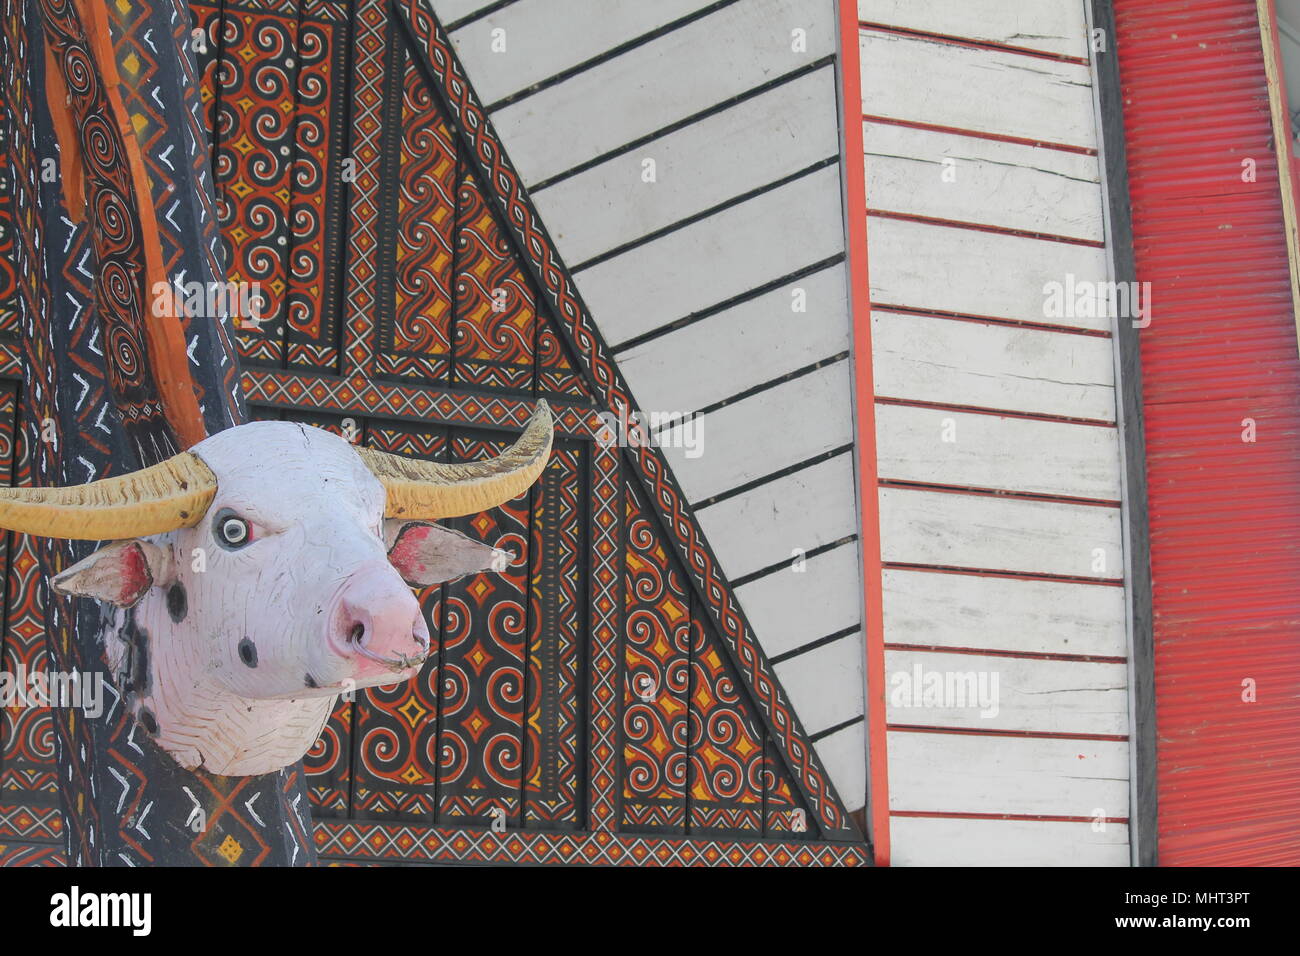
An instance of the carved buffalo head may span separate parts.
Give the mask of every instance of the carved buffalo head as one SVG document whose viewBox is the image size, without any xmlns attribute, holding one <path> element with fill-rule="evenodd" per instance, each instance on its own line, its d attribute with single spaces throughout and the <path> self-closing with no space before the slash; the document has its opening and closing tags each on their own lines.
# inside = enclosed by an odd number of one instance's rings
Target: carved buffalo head
<svg viewBox="0 0 1300 956">
<path fill-rule="evenodd" d="M 69 488 L 0 488 L 0 528 L 66 539 L 113 541 L 54 578 L 53 587 L 63 593 L 95 598 L 109 606 L 104 647 L 119 690 L 145 730 L 185 767 L 203 766 L 215 773 L 249 775 L 273 771 L 300 759 L 315 740 L 340 693 L 407 680 L 417 674 L 431 650 L 428 630 L 411 586 L 433 585 L 475 572 L 505 569 L 514 556 L 431 522 L 485 511 L 520 495 L 541 475 L 552 445 L 552 419 L 546 403 L 540 401 L 521 438 L 497 459 L 465 464 L 431 463 L 354 446 L 328 431 L 289 422 L 252 422 L 215 434 L 163 463 L 126 475 Z"/>
</svg>

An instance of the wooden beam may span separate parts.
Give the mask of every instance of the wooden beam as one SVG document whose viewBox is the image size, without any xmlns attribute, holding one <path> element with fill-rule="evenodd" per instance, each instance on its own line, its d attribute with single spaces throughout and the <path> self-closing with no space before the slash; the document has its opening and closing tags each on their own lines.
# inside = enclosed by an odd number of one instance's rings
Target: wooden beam
<svg viewBox="0 0 1300 956">
<path fill-rule="evenodd" d="M 1144 409 L 1138 327 L 1121 317 L 1116 323 L 1113 336 L 1116 392 L 1116 411 L 1122 467 L 1122 536 L 1124 552 L 1125 610 L 1129 638 L 1130 752 L 1129 836 L 1131 862 L 1138 867 L 1158 865 L 1157 799 L 1157 753 L 1150 533 L 1148 514 Z M 1106 50 L 1092 52 L 1103 179 L 1108 204 L 1105 211 L 1107 244 L 1114 282 L 1136 282 L 1123 107 L 1113 0 L 1092 0 L 1089 11 L 1090 36 L 1093 30 L 1106 41 Z"/>
</svg>

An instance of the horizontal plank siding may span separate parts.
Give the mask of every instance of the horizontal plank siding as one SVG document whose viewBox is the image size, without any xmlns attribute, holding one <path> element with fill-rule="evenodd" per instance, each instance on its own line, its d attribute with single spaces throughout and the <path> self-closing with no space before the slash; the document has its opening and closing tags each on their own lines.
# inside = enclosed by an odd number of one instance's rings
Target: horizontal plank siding
<svg viewBox="0 0 1300 956">
<path fill-rule="evenodd" d="M 431 5 L 445 26 L 455 25 L 459 21 L 498 4 L 499 0 L 430 0 Z"/>
<path fill-rule="evenodd" d="M 971 42 L 995 43 L 1055 55 L 1086 59 L 1088 54 L 1083 3 L 1030 2 L 1010 3 L 1005 0 L 892 0 L 858 0 L 857 7 L 860 20 L 867 23 L 886 24 L 895 28 L 963 38 Z"/>
<path fill-rule="evenodd" d="M 878 305 L 905 305 L 910 308 L 1099 331 L 1109 331 L 1111 319 L 1094 306 L 1090 294 L 1082 308 L 1075 294 L 1072 308 L 1058 307 L 1050 292 L 1059 284 L 1062 304 L 1067 289 L 1100 291 L 1108 278 L 1105 250 L 1014 235 L 1005 235 L 964 228 L 872 217 L 868 231 L 873 252 L 871 259 L 871 300 Z"/>
<path fill-rule="evenodd" d="M 831 451 L 851 446 L 853 439 L 851 415 L 841 406 L 850 386 L 848 361 L 841 361 L 790 380 L 660 433 L 664 453 L 692 503 L 731 491 Z M 809 414 L 810 409 L 824 409 L 820 414 Z"/>
<path fill-rule="evenodd" d="M 860 36 L 864 109 L 867 115 L 1091 150 L 1097 146 L 1088 66 L 1042 59 L 996 50 L 976 49 L 874 31 L 865 27 Z"/>
<path fill-rule="evenodd" d="M 1103 579 L 1118 578 L 1122 572 L 1119 508 L 1000 498 L 986 495 L 952 494 L 909 489 L 882 488 L 880 492 L 882 557 L 888 563 L 917 564 Z"/>
<path fill-rule="evenodd" d="M 998 735 L 927 733 L 891 730 L 889 736 L 891 811 L 985 813 L 1079 817 L 1088 818 L 1099 810 L 1104 817 L 1123 819 L 1128 815 L 1128 755 L 1126 742 Z"/>
<path fill-rule="evenodd" d="M 872 316 L 874 370 L 877 395 L 913 401 L 997 409 L 1029 414 L 1114 422 L 1114 375 L 1110 342 L 1106 339 L 1016 327 L 967 322 L 874 309 Z"/>
<path fill-rule="evenodd" d="M 698 511 L 700 523 L 732 580 L 775 566 L 787 564 L 800 555 L 858 533 L 852 463 L 848 455 L 841 455 L 827 461 L 787 475 Z"/>
<path fill-rule="evenodd" d="M 518 0 L 453 32 L 452 38 L 457 53 L 470 75 L 476 77 L 476 91 L 483 102 L 489 105 L 567 71 L 701 8 L 699 0 L 658 0 L 651 4 L 636 0 L 568 0 L 558 4 L 550 0 Z M 556 42 L 557 36 L 566 42 Z"/>
<path fill-rule="evenodd" d="M 1110 273 L 1085 9 L 1080 0 L 932 0 L 858 0 L 881 541 L 892 858 L 899 865 L 1122 865 L 1128 861 L 1128 670 L 1120 506 L 1122 496 L 1109 285 Z"/>
<path fill-rule="evenodd" d="M 1118 434 L 1115 428 L 927 408 L 881 404 L 876 411 L 879 472 L 881 480 L 897 480 L 1115 501 L 1120 497 L 1119 477 L 1113 464 L 1118 460 Z"/>
<path fill-rule="evenodd" d="M 678 328 L 620 352 L 619 364 L 644 409 L 693 412 L 848 351 L 850 344 L 844 266 L 836 264 L 790 282 L 696 322 Z M 727 362 L 718 362 L 714 348 L 719 340 L 727 343 Z"/>
<path fill-rule="evenodd" d="M 603 330 L 616 349 L 627 340 L 761 287 L 770 281 L 842 253 L 844 246 L 838 168 L 826 167 L 612 258 L 576 273 L 575 281 L 594 314 L 606 317 Z"/>
<path fill-rule="evenodd" d="M 807 731 L 813 735 L 861 716 L 863 712 L 861 693 L 856 697 L 824 693 L 827 686 L 846 685 L 864 686 L 863 673 L 864 650 L 862 633 L 858 632 L 819 646 L 774 665 L 775 673 L 786 689 Z"/>
<path fill-rule="evenodd" d="M 736 595 L 750 619 L 765 621 L 765 628 L 759 639 L 768 657 L 777 657 L 814 641 L 861 625 L 861 607 L 856 592 L 861 573 L 858 551 L 852 542 L 809 557 L 801 564 L 790 563 L 779 571 L 759 578 L 737 588 Z"/>
<path fill-rule="evenodd" d="M 826 766 L 839 793 L 865 794 L 867 789 L 866 776 L 866 725 L 863 719 L 817 738 L 813 745 L 818 755 Z"/>
<path fill-rule="evenodd" d="M 1026 866 L 1030 867 L 1063 866 L 1097 867 L 1126 865 L 1128 861 L 1128 828 L 1125 824 L 1084 822 L 894 816 L 891 827 L 895 846 L 893 863 L 902 866 Z"/>
<path fill-rule="evenodd" d="M 870 210 L 895 212 L 1093 242 L 1103 239 L 1101 190 L 1097 157 L 994 140 L 867 121 L 863 125 L 866 154 L 867 198 Z"/>
<path fill-rule="evenodd" d="M 1123 659 L 1125 651 L 1123 588 L 1109 586 L 893 569 L 884 571 L 884 611 L 886 640 L 895 645 L 991 650 L 1011 653 Z"/>
<path fill-rule="evenodd" d="M 703 213 L 837 155 L 838 147 L 833 64 L 820 68 L 593 167 L 532 194 L 565 260 L 576 267 L 598 256 Z"/>
<path fill-rule="evenodd" d="M 888 686 L 887 710 L 889 723 L 966 729 L 1046 732 L 1073 735 L 1125 736 L 1128 728 L 1126 664 L 1049 660 L 891 650 L 886 655 Z M 939 687 L 953 692 L 949 697 L 937 694 Z M 937 691 L 927 699 L 926 688 Z"/>
<path fill-rule="evenodd" d="M 833 4 L 822 0 L 742 0 L 524 99 L 494 112 L 493 120 L 527 186 L 539 183 L 715 107 L 780 76 L 800 70 L 833 53 L 836 42 Z M 805 30 L 806 48 L 795 51 L 792 30 Z"/>
</svg>

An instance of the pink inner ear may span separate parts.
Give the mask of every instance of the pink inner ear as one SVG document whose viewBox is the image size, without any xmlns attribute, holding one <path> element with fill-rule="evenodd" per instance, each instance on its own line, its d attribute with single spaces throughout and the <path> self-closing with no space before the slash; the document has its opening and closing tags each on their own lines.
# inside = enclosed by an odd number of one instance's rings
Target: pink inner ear
<svg viewBox="0 0 1300 956">
<path fill-rule="evenodd" d="M 118 595 L 114 603 L 124 606 L 133 605 L 152 585 L 152 575 L 143 551 L 138 545 L 132 544 L 122 549 L 119 555 L 119 566 L 120 582 Z"/>
<path fill-rule="evenodd" d="M 432 525 L 410 524 L 401 530 L 392 548 L 388 553 L 389 560 L 405 580 L 415 580 L 424 576 L 429 570 L 427 564 L 422 558 L 422 553 L 426 540 L 435 529 Z"/>
</svg>

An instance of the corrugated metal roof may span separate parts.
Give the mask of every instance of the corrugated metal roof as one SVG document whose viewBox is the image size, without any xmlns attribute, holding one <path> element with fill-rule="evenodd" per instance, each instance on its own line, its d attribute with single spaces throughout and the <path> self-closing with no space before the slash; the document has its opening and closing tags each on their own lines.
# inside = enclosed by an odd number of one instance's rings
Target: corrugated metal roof
<svg viewBox="0 0 1300 956">
<path fill-rule="evenodd" d="M 1115 0 L 1138 280 L 1152 282 L 1153 322 L 1140 336 L 1148 460 L 1158 737 L 1159 849 L 1161 864 L 1300 864 L 1300 367 L 1260 32 L 1254 0 Z M 1255 681 L 1257 702 L 1243 703 L 1243 680 Z M 1243 159 L 1256 163 L 1256 183 L 1242 181 Z M 1254 419 L 1258 440 L 1243 442 L 1244 419 Z"/>
</svg>

